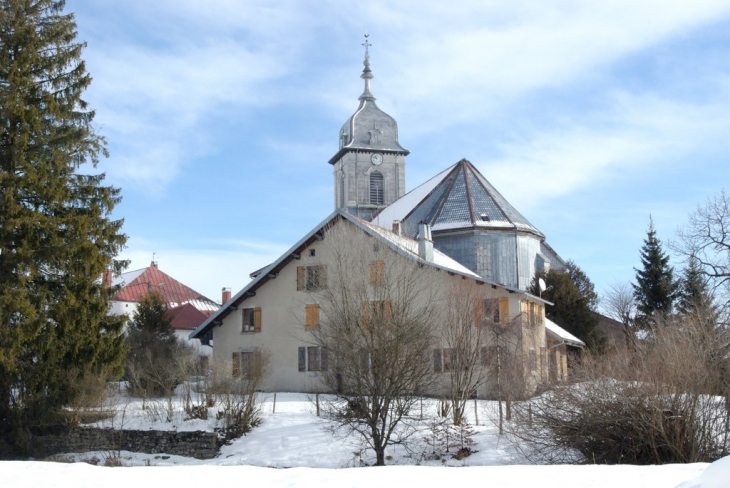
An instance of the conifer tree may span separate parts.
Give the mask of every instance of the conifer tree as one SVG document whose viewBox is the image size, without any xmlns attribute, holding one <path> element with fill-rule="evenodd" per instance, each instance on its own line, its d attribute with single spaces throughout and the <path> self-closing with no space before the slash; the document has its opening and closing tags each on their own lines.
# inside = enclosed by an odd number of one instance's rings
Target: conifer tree
<svg viewBox="0 0 730 488">
<path fill-rule="evenodd" d="M 597 329 L 598 319 L 593 313 L 593 309 L 597 306 L 598 297 L 594 289 L 594 285 L 578 265 L 569 260 L 566 272 L 551 269 L 546 273 L 537 273 L 528 291 L 535 295 L 540 295 L 537 280 L 542 277 L 545 281 L 547 286 L 546 292 L 541 293 L 541 297 L 554 304 L 545 308 L 546 317 L 577 337 L 586 342 L 590 348 L 600 349 L 604 341 L 600 333 Z"/>
<path fill-rule="evenodd" d="M 91 81 L 81 56 L 85 44 L 77 41 L 73 15 L 63 13 L 63 0 L 0 0 L 0 452 L 4 441 L 16 449 L 29 430 L 59 421 L 56 415 L 70 399 L 69 371 L 77 371 L 80 376 L 106 371 L 116 375 L 122 371 L 125 348 L 121 334 L 122 318 L 107 317 L 108 303 L 113 291 L 105 288 L 99 278 L 107 268 L 120 273 L 123 264 L 113 260 L 127 239 L 121 232 L 122 221 L 112 219 L 111 212 L 120 199 L 119 189 L 103 185 L 104 174 L 83 174 L 78 171 L 84 163 L 96 166 L 100 155 L 105 155 L 104 142 L 91 125 L 94 115 L 81 96 Z"/>
<path fill-rule="evenodd" d="M 637 304 L 637 325 L 643 328 L 649 327 L 652 317 L 657 318 L 666 317 L 672 313 L 678 286 L 673 276 L 673 269 L 669 264 L 669 257 L 662 249 L 661 241 L 657 238 L 653 222 L 650 217 L 650 223 L 646 238 L 640 252 L 640 257 L 642 265 L 641 269 L 634 268 L 636 273 L 636 284 L 632 284 Z"/>
<path fill-rule="evenodd" d="M 678 311 L 684 315 L 695 315 L 708 323 L 706 325 L 713 325 L 717 314 L 714 306 L 712 296 L 705 276 L 697 261 L 694 257 L 690 257 L 687 266 L 684 270 L 679 289 L 677 307 Z"/>
<path fill-rule="evenodd" d="M 179 383 L 183 379 L 176 360 L 179 354 L 184 354 L 183 347 L 179 345 L 170 321 L 166 313 L 166 306 L 162 296 L 158 291 L 153 289 L 141 300 L 129 326 L 127 338 L 129 349 L 127 364 L 127 378 L 132 391 L 139 394 L 155 396 L 169 394 Z"/>
</svg>

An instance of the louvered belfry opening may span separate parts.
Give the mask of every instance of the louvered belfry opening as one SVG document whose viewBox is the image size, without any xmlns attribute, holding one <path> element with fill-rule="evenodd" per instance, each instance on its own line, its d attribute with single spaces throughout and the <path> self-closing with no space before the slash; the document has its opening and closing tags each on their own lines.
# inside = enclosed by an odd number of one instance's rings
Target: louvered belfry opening
<svg viewBox="0 0 730 488">
<path fill-rule="evenodd" d="M 375 171 L 370 174 L 370 203 L 373 205 L 383 205 L 384 201 L 384 182 L 382 173 Z"/>
</svg>

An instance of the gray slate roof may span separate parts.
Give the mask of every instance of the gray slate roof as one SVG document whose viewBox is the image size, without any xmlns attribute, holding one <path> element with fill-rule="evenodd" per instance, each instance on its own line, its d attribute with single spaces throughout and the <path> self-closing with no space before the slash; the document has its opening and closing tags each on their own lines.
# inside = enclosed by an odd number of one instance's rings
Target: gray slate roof
<svg viewBox="0 0 730 488">
<path fill-rule="evenodd" d="M 514 230 L 530 232 L 544 239 L 543 234 L 513 207 L 468 160 L 463 159 L 454 165 L 404 196 L 383 210 L 373 219 L 373 223 L 386 227 L 390 226 L 396 220 L 403 222 L 404 229 L 415 229 L 420 221 L 429 222 L 434 232 L 473 228 L 475 229 Z"/>
<path fill-rule="evenodd" d="M 370 67 L 369 57 L 364 62 L 365 67 L 361 76 L 365 82 L 364 91 L 359 98 L 360 104 L 356 111 L 343 125 L 340 131 L 340 148 L 336 155 L 331 158 L 329 163 L 333 164 L 341 158 L 343 154 L 349 150 L 357 150 L 401 153 L 405 155 L 411 153 L 398 143 L 398 127 L 395 119 L 381 110 L 375 103 L 376 98 L 370 91 L 370 81 L 373 77 Z"/>
</svg>

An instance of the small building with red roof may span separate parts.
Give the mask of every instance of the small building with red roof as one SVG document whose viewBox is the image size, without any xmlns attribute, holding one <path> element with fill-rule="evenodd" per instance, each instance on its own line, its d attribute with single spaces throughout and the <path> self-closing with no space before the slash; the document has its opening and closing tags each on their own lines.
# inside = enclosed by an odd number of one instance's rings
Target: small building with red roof
<svg viewBox="0 0 730 488">
<path fill-rule="evenodd" d="M 189 334 L 204 322 L 219 308 L 219 304 L 175 279 L 159 269 L 156 262 L 152 261 L 149 267 L 127 272 L 113 277 L 110 270 L 105 273 L 104 282 L 107 286 L 117 286 L 121 287 L 110 303 L 110 313 L 116 315 L 125 315 L 132 319 L 140 301 L 153 290 L 159 293 L 163 298 L 172 327 L 175 331 L 177 337 L 192 346 L 197 348 L 201 356 L 208 356 L 213 352 L 211 347 L 201 345 L 200 340 L 188 338 Z M 227 293 L 230 298 L 230 289 L 224 289 L 223 294 L 224 299 Z"/>
</svg>

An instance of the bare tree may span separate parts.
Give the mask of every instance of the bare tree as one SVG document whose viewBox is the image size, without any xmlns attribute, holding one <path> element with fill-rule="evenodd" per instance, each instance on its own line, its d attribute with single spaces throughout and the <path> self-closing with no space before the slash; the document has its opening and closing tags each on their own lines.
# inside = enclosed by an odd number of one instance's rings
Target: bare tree
<svg viewBox="0 0 730 488">
<path fill-rule="evenodd" d="M 636 305 L 633 288 L 630 283 L 617 281 L 610 284 L 601 302 L 607 315 L 612 318 L 621 322 L 627 328 L 631 326 L 634 317 L 636 313 Z"/>
<path fill-rule="evenodd" d="M 486 326 L 495 313 L 493 307 L 498 307 L 498 301 L 485 299 L 470 282 L 458 281 L 451 286 L 444 299 L 443 313 L 441 333 L 442 342 L 446 347 L 441 350 L 436 350 L 435 354 L 441 353 L 441 368 L 447 376 L 446 381 L 447 398 L 451 401 L 453 425 L 461 425 L 468 400 L 476 394 L 478 387 L 484 383 L 487 377 L 486 348 L 487 331 Z"/>
<path fill-rule="evenodd" d="M 730 247 L 730 196 L 723 190 L 718 194 L 710 197 L 704 206 L 698 206 L 694 213 L 690 214 L 688 224 L 679 230 L 677 236 L 677 241 L 670 243 L 671 249 L 688 259 L 693 258 L 699 266 L 705 276 L 711 280 L 716 292 L 722 290 L 725 294 L 725 302 L 730 302 Z"/>
<path fill-rule="evenodd" d="M 620 348 L 599 356 L 585 355 L 572 373 L 577 383 L 558 386 L 553 390 L 528 402 L 523 402 L 515 410 L 516 421 L 511 425 L 512 433 L 528 455 L 542 461 L 585 461 L 601 463 L 661 464 L 668 463 L 707 462 L 726 455 L 730 446 L 728 405 L 719 395 L 727 395 L 728 336 L 709 329 L 698 319 L 688 316 L 679 316 L 668 320 L 676 321 L 656 329 L 649 340 L 637 342 L 633 348 Z"/>
<path fill-rule="evenodd" d="M 488 318 L 485 324 L 490 345 L 488 346 L 483 362 L 487 364 L 490 372 L 488 386 L 492 396 L 496 397 L 498 401 L 498 425 L 500 434 L 504 434 L 504 420 L 511 420 L 511 413 L 512 401 L 523 396 L 525 392 L 523 355 L 520 350 L 521 340 L 521 322 L 522 318 L 520 314 L 514 317 L 500 317 L 494 312 L 492 318 Z"/>
<path fill-rule="evenodd" d="M 328 262 L 326 273 L 326 288 L 316 293 L 322 312 L 320 326 L 313 334 L 314 342 L 322 349 L 322 381 L 325 388 L 334 394 L 334 400 L 324 402 L 324 415 L 338 430 L 359 435 L 367 446 L 374 450 L 377 465 L 385 465 L 385 448 L 394 444 L 405 443 L 414 432 L 410 417 L 418 400 L 416 395 L 426 389 L 432 379 L 432 367 L 429 358 L 434 342 L 434 315 L 438 293 L 434 286 L 439 276 L 436 271 L 382 244 L 345 220 L 324 233 L 331 258 Z"/>
</svg>

